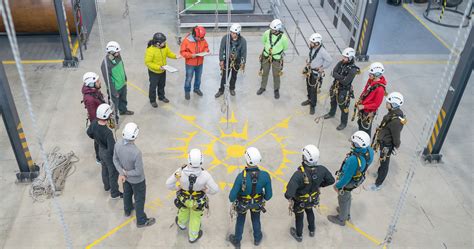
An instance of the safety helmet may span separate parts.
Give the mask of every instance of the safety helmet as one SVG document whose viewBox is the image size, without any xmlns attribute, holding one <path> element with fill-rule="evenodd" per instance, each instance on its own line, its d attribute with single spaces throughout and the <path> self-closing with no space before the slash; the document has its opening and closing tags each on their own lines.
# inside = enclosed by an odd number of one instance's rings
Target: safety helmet
<svg viewBox="0 0 474 249">
<path fill-rule="evenodd" d="M 314 33 L 310 36 L 309 40 L 310 42 L 317 43 L 321 44 L 322 42 L 322 36 L 318 33 Z"/>
<path fill-rule="evenodd" d="M 309 166 L 315 166 L 319 159 L 320 153 L 319 149 L 314 145 L 310 144 L 309 144 L 302 149 L 303 159 L 308 165 Z"/>
<path fill-rule="evenodd" d="M 357 131 L 351 136 L 351 140 L 355 146 L 361 148 L 365 148 L 369 146 L 371 141 L 370 136 L 364 131 Z"/>
<path fill-rule="evenodd" d="M 235 33 L 240 34 L 242 28 L 240 24 L 239 23 L 236 23 L 232 24 L 230 28 L 230 32 L 231 32 Z"/>
<path fill-rule="evenodd" d="M 193 28 L 193 32 L 192 32 L 194 37 L 197 38 L 203 39 L 205 37 L 206 33 L 206 31 L 204 27 L 201 26 L 197 26 Z"/>
<path fill-rule="evenodd" d="M 278 19 L 274 19 L 270 24 L 270 26 L 269 24 L 270 29 L 277 31 L 281 31 L 283 27 L 282 21 Z"/>
<path fill-rule="evenodd" d="M 369 69 L 369 73 L 374 75 L 375 77 L 379 77 L 383 75 L 384 71 L 384 67 L 382 63 L 378 62 L 375 62 L 371 64 Z"/>
<path fill-rule="evenodd" d="M 345 49 L 344 49 L 342 53 L 342 56 L 346 57 L 350 60 L 352 60 L 355 56 L 356 53 L 354 49 L 350 47 L 349 47 Z"/>
<path fill-rule="evenodd" d="M 394 108 L 398 108 L 402 106 L 404 102 L 404 98 L 402 94 L 398 92 L 392 92 L 386 97 L 386 101 L 391 104 L 392 107 Z"/>
<path fill-rule="evenodd" d="M 83 75 L 83 82 L 85 86 L 92 88 L 94 88 L 96 83 L 99 79 L 99 75 L 93 72 L 88 72 Z"/>
<path fill-rule="evenodd" d="M 125 140 L 135 140 L 137 137 L 139 133 L 139 129 L 136 123 L 130 122 L 132 123 L 127 123 L 124 128 L 122 132 L 122 135 Z"/>
<path fill-rule="evenodd" d="M 120 52 L 121 50 L 120 46 L 117 42 L 113 41 L 111 41 L 107 43 L 106 47 L 106 51 L 109 53 L 113 53 Z"/>
<path fill-rule="evenodd" d="M 158 32 L 153 35 L 153 41 L 156 45 L 156 43 L 161 43 L 159 44 L 166 42 L 166 37 L 163 33 L 159 32 Z"/>
<path fill-rule="evenodd" d="M 245 152 L 245 157 L 247 165 L 252 166 L 258 166 L 262 159 L 261 155 L 258 149 L 254 147 L 249 147 Z"/>
<path fill-rule="evenodd" d="M 98 119 L 105 120 L 109 119 L 110 115 L 112 114 L 112 110 L 111 106 L 105 103 L 99 105 L 96 112 L 96 115 Z"/>
<path fill-rule="evenodd" d="M 189 166 L 190 164 L 192 168 L 198 168 L 202 166 L 203 162 L 203 156 L 201 150 L 197 149 L 193 149 L 189 151 L 188 160 Z"/>
</svg>

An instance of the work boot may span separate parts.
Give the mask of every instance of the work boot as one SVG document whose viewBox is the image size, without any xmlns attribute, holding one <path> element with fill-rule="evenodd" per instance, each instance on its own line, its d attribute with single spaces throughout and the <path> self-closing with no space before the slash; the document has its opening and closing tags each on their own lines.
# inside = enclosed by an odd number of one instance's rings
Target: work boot
<svg viewBox="0 0 474 249">
<path fill-rule="evenodd" d="M 274 97 L 275 99 L 279 99 L 280 97 L 279 90 L 274 90 Z"/>
<path fill-rule="evenodd" d="M 96 159 L 96 164 L 99 164 L 97 165 L 102 166 L 102 163 L 100 159 Z"/>
<path fill-rule="evenodd" d="M 159 105 L 155 102 L 152 102 L 151 105 L 153 108 L 157 108 L 158 106 Z"/>
<path fill-rule="evenodd" d="M 237 95 L 236 94 L 235 90 L 230 90 L 230 94 L 233 96 Z"/>
<path fill-rule="evenodd" d="M 368 186 L 368 190 L 370 191 L 374 191 L 375 192 L 381 190 L 381 186 L 377 186 L 376 184 L 372 184 Z"/>
<path fill-rule="evenodd" d="M 324 119 L 329 119 L 334 117 L 336 115 L 328 113 L 324 115 Z"/>
<path fill-rule="evenodd" d="M 302 242 L 303 238 L 302 240 L 302 236 L 297 236 L 296 232 L 296 228 L 292 227 L 290 229 L 290 233 L 294 239 L 298 242 Z"/>
<path fill-rule="evenodd" d="M 185 98 L 186 100 L 190 100 L 190 93 L 189 92 L 185 92 Z"/>
<path fill-rule="evenodd" d="M 193 240 L 189 239 L 189 243 L 194 243 L 198 241 L 202 236 L 203 235 L 203 231 L 201 229 L 198 234 L 198 237 L 197 238 Z"/>
<path fill-rule="evenodd" d="M 194 92 L 195 93 L 199 96 L 202 97 L 203 95 L 202 91 L 198 89 L 195 89 Z"/>
<path fill-rule="evenodd" d="M 132 206 L 132 209 L 129 211 L 124 211 L 124 216 L 126 217 L 130 217 L 132 212 L 135 208 L 133 204 Z"/>
<path fill-rule="evenodd" d="M 120 112 L 120 115 L 132 115 L 135 113 L 132 111 L 128 110 L 124 112 Z"/>
<path fill-rule="evenodd" d="M 310 115 L 314 115 L 315 113 L 315 106 L 310 106 Z"/>
<path fill-rule="evenodd" d="M 262 236 L 260 239 L 261 240 L 255 240 L 254 243 L 255 246 L 259 246 L 263 238 L 263 233 Z"/>
<path fill-rule="evenodd" d="M 224 94 L 224 92 L 223 91 L 219 91 L 215 94 L 215 98 L 218 98 Z"/>
<path fill-rule="evenodd" d="M 315 235 L 315 231 L 310 231 L 309 234 L 310 237 L 314 237 Z"/>
<path fill-rule="evenodd" d="M 307 101 L 304 101 L 300 104 L 303 106 L 311 105 L 310 104 L 310 100 L 305 100 Z"/>
<path fill-rule="evenodd" d="M 120 194 L 116 196 L 112 196 L 111 198 L 112 200 L 123 199 L 123 193 L 118 193 Z"/>
<path fill-rule="evenodd" d="M 261 95 L 264 91 L 265 92 L 266 89 L 262 88 L 261 88 L 257 91 L 257 95 Z"/>
<path fill-rule="evenodd" d="M 237 249 L 240 249 L 240 242 L 237 242 L 235 239 L 235 235 L 231 234 L 228 237 L 229 242 Z"/>
<path fill-rule="evenodd" d="M 141 228 L 154 225 L 156 222 L 155 218 L 148 218 L 144 224 L 137 224 L 137 228 Z"/>
<path fill-rule="evenodd" d="M 329 221 L 333 223 L 341 226 L 345 226 L 345 221 L 343 221 L 339 220 L 338 216 L 336 215 L 328 215 L 327 218 Z"/>
<path fill-rule="evenodd" d="M 175 222 L 179 229 L 182 230 L 186 230 L 186 226 L 181 226 L 178 222 L 178 218 L 176 215 L 175 220 Z"/>
<path fill-rule="evenodd" d="M 159 100 L 165 103 L 169 103 L 170 101 L 165 97 L 161 98 Z"/>
<path fill-rule="evenodd" d="M 339 130 L 343 130 L 347 125 L 346 124 L 342 124 L 342 123 L 335 129 Z"/>
<path fill-rule="evenodd" d="M 340 208 L 338 207 L 337 206 L 336 210 L 339 215 L 340 212 Z M 348 216 L 348 220 L 352 219 L 351 218 L 350 213 Z"/>
</svg>

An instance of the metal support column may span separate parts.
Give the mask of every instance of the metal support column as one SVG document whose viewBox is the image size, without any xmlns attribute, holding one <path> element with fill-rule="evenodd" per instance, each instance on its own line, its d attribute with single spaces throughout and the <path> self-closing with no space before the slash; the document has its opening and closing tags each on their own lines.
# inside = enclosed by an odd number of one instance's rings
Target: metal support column
<svg viewBox="0 0 474 249">
<path fill-rule="evenodd" d="M 33 163 L 21 122 L 18 115 L 17 111 L 7 78 L 2 63 L 0 63 L 0 113 L 2 116 L 11 145 L 21 173 L 16 174 L 19 181 L 30 181 L 38 176 L 38 172 L 39 168 Z"/>
<path fill-rule="evenodd" d="M 368 50 L 374 24 L 378 6 L 379 0 L 367 0 L 367 4 L 363 18 L 361 18 L 362 22 L 362 29 L 360 33 L 358 41 L 356 45 L 356 59 L 359 61 L 368 61 L 370 56 L 366 54 Z"/>
<path fill-rule="evenodd" d="M 63 63 L 63 67 L 78 67 L 78 58 L 72 55 L 73 48 L 70 34 L 66 17 L 66 14 L 63 2 L 62 0 L 54 0 L 54 4 L 58 25 L 60 35 L 63 47 L 65 57 Z"/>
<path fill-rule="evenodd" d="M 474 33 L 472 29 L 471 30 L 465 46 L 462 52 L 448 91 L 443 104 L 435 122 L 428 144 L 423 153 L 423 158 L 430 163 L 434 161 L 441 162 L 442 156 L 440 153 L 442 147 L 449 130 L 451 124 L 454 118 L 455 114 L 471 75 L 474 65 Z"/>
</svg>

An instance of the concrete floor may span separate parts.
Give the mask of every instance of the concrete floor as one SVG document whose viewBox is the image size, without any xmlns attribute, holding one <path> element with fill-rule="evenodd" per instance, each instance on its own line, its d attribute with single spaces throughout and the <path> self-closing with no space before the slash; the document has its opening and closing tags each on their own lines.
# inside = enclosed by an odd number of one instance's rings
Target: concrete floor
<svg viewBox="0 0 474 249">
<path fill-rule="evenodd" d="M 146 41 L 158 30 L 167 34 L 171 48 L 176 52 L 174 1 L 168 0 L 158 6 L 155 1 L 144 0 L 139 3 L 129 1 L 133 27 L 133 45 L 129 39 L 128 20 L 122 18 L 123 2 L 107 1 L 102 14 L 105 40 L 117 40 L 122 46 L 124 59 L 129 80 L 129 107 L 136 115 L 124 118 L 124 122 L 136 122 L 142 129 L 137 144 L 143 151 L 147 181 L 147 215 L 157 218 L 157 224 L 147 229 L 137 229 L 134 220 L 123 218 L 122 201 L 111 200 L 102 189 L 99 168 L 94 161 L 92 142 L 84 133 L 85 110 L 80 103 L 81 78 L 84 72 L 97 71 L 104 52 L 95 25 L 85 58 L 77 69 L 64 69 L 58 64 L 25 66 L 26 75 L 44 146 L 48 150 L 59 145 L 64 153 L 73 150 L 81 160 L 76 166 L 76 172 L 67 180 L 65 192 L 57 199 L 61 204 L 74 248 L 218 248 L 231 247 L 224 237 L 234 229 L 228 214 L 230 205 L 227 198 L 232 183 L 244 161 L 230 153 L 249 143 L 259 148 L 263 155 L 263 165 L 273 176 L 274 197 L 267 205 L 268 211 L 262 218 L 264 237 L 262 248 L 375 248 L 384 238 L 422 130 L 423 125 L 445 65 L 439 62 L 447 57 L 438 54 L 419 56 L 402 55 L 387 57 L 374 55 L 370 59 L 385 61 L 389 91 L 401 91 L 407 100 L 404 109 L 409 121 L 402 134 L 402 146 L 397 156 L 392 159 L 391 168 L 383 190 L 373 193 L 360 189 L 353 192 L 352 225 L 341 227 L 330 224 L 324 216 L 334 213 L 337 205 L 336 193 L 330 188 L 322 190 L 321 207 L 317 214 L 317 227 L 316 238 L 308 238 L 306 230 L 303 243 L 296 243 L 288 233 L 294 218 L 287 214 L 287 203 L 282 194 L 285 184 L 300 162 L 300 149 L 309 142 L 318 145 L 321 151 L 321 163 L 335 172 L 349 147 L 348 138 L 357 128 L 353 122 L 343 132 L 335 131 L 339 121 L 335 119 L 314 123 L 314 118 L 327 112 L 330 103 L 325 95 L 332 79 L 326 78 L 315 116 L 308 116 L 308 109 L 298 105 L 305 97 L 305 84 L 300 72 L 306 58 L 288 54 L 279 101 L 273 98 L 271 83 L 263 96 L 255 96 L 259 84 L 257 56 L 261 49 L 259 31 L 243 32 L 249 43 L 247 72 L 238 79 L 237 96 L 230 98 L 230 109 L 236 118 L 227 126 L 222 111 L 223 100 L 214 98 L 219 80 L 217 56 L 206 57 L 202 88 L 205 97 L 193 95 L 191 101 L 184 101 L 183 84 L 183 61 L 170 61 L 169 64 L 181 69 L 179 73 L 169 74 L 166 89 L 170 104 L 161 104 L 157 110 L 151 107 L 146 96 L 148 81 L 143 59 Z M 471 109 L 474 103 L 474 88 L 471 79 L 443 149 L 444 163 L 418 167 L 392 246 L 396 248 L 473 248 L 473 171 L 470 160 L 474 142 L 473 130 L 469 125 L 473 120 Z M 30 198 L 28 185 L 14 184 L 17 167 L 4 129 L 0 129 L 0 193 L 3 199 L 0 205 L 0 248 L 65 248 L 63 230 L 51 201 L 36 203 Z M 221 187 L 221 192 L 211 197 L 211 213 L 203 218 L 204 237 L 197 244 L 189 245 L 185 234 L 173 225 L 176 212 L 173 202 L 173 193 L 166 190 L 164 182 L 173 171 L 184 163 L 183 153 L 194 146 L 206 151 L 205 164 Z M 33 157 L 37 162 L 41 162 L 15 66 L 5 66 Z M 223 34 L 208 30 L 207 38 L 213 52 Z M 243 247 L 252 248 L 251 227 L 248 223 L 244 234 Z M 356 78 L 354 85 L 358 95 L 367 77 L 366 71 Z M 370 175 L 365 185 L 375 181 Z M 359 63 L 362 69 L 369 63 Z M 334 51 L 334 58 L 341 58 Z M 374 164 L 371 172 L 379 165 Z"/>
</svg>

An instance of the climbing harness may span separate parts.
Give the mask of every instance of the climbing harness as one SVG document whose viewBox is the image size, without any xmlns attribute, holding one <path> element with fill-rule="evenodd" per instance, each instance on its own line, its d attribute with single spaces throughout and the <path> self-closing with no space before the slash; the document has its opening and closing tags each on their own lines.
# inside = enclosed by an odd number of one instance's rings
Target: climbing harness
<svg viewBox="0 0 474 249">
<path fill-rule="evenodd" d="M 344 165 L 347 160 L 350 156 L 355 156 L 357 160 L 358 164 L 357 170 L 355 174 L 351 179 L 349 183 L 344 186 L 341 190 L 342 191 L 351 191 L 359 186 L 364 182 L 365 178 L 365 174 L 368 168 L 368 162 L 370 159 L 370 153 L 368 149 L 366 152 L 361 155 L 361 153 L 359 153 L 352 151 L 346 154 L 346 156 L 341 165 L 339 170 L 335 173 L 338 179 L 340 178 L 343 168 Z M 361 169 L 362 163 L 360 157 L 363 156 L 365 160 L 365 167 L 362 171 Z"/>
<path fill-rule="evenodd" d="M 209 199 L 204 191 L 194 191 L 193 188 L 198 176 L 191 174 L 188 177 L 189 185 L 188 190 L 181 189 L 176 192 L 176 197 L 174 201 L 175 206 L 179 209 L 186 207 L 185 203 L 189 200 L 193 200 L 193 210 L 202 211 L 205 209 L 209 210 Z M 175 176 L 178 183 L 182 175 L 182 170 L 188 166 L 186 165 L 181 167 L 180 171 L 175 173 Z"/>
<path fill-rule="evenodd" d="M 407 122 L 406 116 L 402 116 L 398 115 L 394 114 L 396 115 L 389 116 L 385 121 L 382 121 L 382 122 L 376 130 L 373 136 L 371 146 L 374 150 L 376 152 L 378 151 L 381 145 L 378 137 L 381 131 L 382 130 L 392 121 L 398 119 L 402 125 L 406 125 L 408 121 Z"/>
<path fill-rule="evenodd" d="M 263 63 L 265 62 L 271 64 L 275 61 L 279 62 L 280 63 L 280 67 L 281 69 L 279 73 L 279 77 L 283 75 L 283 67 L 284 65 L 283 60 L 283 56 L 284 52 L 282 49 L 281 51 L 277 53 L 273 53 L 273 47 L 280 41 L 283 36 L 283 32 L 279 32 L 279 33 L 275 42 L 273 44 L 272 37 L 274 36 L 270 30 L 269 35 L 270 47 L 268 53 L 264 48 L 261 53 L 259 57 L 260 65 L 259 76 L 263 76 Z M 281 59 L 277 60 L 273 58 L 273 57 L 277 55 L 281 55 Z"/>
<path fill-rule="evenodd" d="M 250 195 L 239 195 L 235 203 L 235 212 L 243 214 L 250 210 L 253 212 L 257 212 L 262 211 L 264 214 L 266 211 L 265 207 L 265 202 L 263 194 L 256 193 L 256 189 L 258 181 L 258 177 L 260 173 L 260 170 L 257 170 L 249 172 L 251 180 L 252 188 Z M 243 179 L 242 180 L 241 193 L 245 193 L 246 189 L 247 177 L 247 170 L 245 169 L 242 174 Z"/>
<path fill-rule="evenodd" d="M 319 197 L 320 193 L 317 190 L 313 192 L 311 192 L 313 187 L 314 182 L 317 178 L 317 174 L 315 172 L 316 168 L 312 169 L 312 173 L 308 176 L 307 172 L 305 172 L 304 168 L 305 167 L 301 166 L 297 169 L 303 174 L 303 179 L 304 185 L 308 186 L 309 184 L 309 193 L 307 193 L 303 195 L 296 196 L 294 197 L 294 201 L 293 212 L 298 213 L 302 213 L 305 209 L 309 209 L 315 207 L 319 205 Z"/>
<path fill-rule="evenodd" d="M 365 129 L 369 129 L 376 114 L 376 110 L 375 112 L 369 112 L 361 111 L 357 108 L 367 96 L 379 87 L 381 87 L 384 89 L 385 95 L 387 94 L 385 91 L 385 85 L 381 84 L 382 83 L 378 83 L 368 87 L 365 92 L 361 95 L 358 101 L 354 104 L 354 108 L 353 115 L 351 121 L 354 121 L 356 116 L 357 115 L 363 128 Z"/>
</svg>

